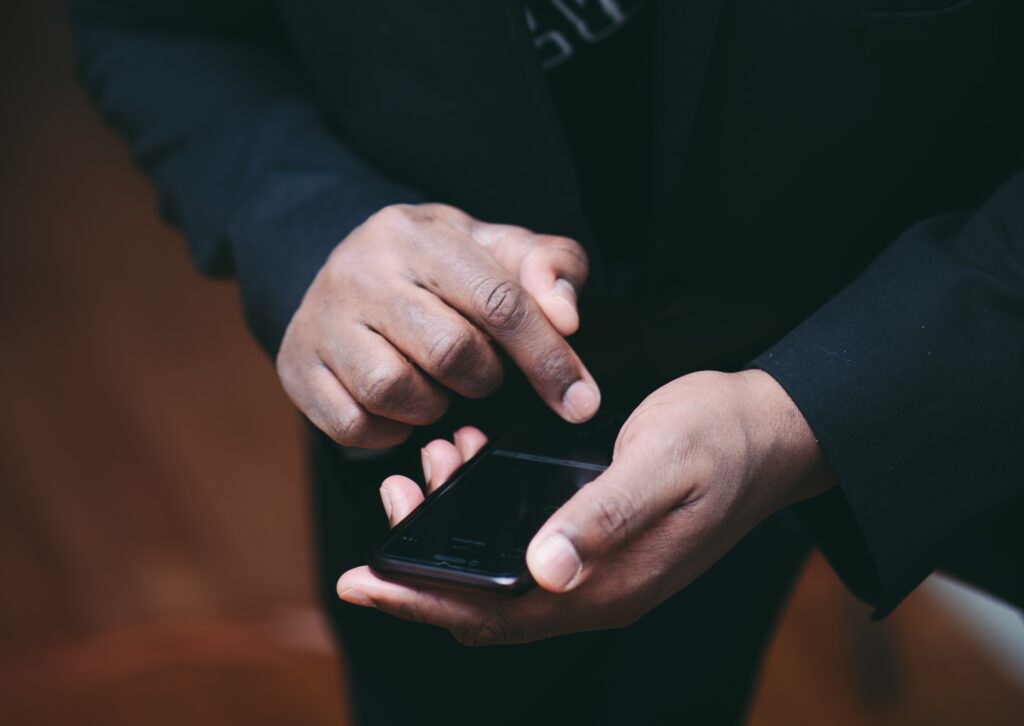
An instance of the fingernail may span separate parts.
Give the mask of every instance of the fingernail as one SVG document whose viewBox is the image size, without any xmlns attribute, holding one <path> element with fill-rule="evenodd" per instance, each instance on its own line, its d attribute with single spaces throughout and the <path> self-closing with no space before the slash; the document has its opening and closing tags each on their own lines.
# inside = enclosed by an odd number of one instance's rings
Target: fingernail
<svg viewBox="0 0 1024 726">
<path fill-rule="evenodd" d="M 354 605 L 365 607 L 373 607 L 374 605 L 372 599 L 364 593 L 356 589 L 348 589 L 340 593 L 340 598 L 344 601 Z"/>
<path fill-rule="evenodd" d="M 556 533 L 547 537 L 535 547 L 531 548 L 530 569 L 536 579 L 552 589 L 567 590 L 582 572 L 582 563 L 574 547 L 564 535 Z"/>
<path fill-rule="evenodd" d="M 425 448 L 421 448 L 421 463 L 425 482 L 429 484 L 431 480 L 431 462 L 429 454 Z"/>
<path fill-rule="evenodd" d="M 389 520 L 391 519 L 392 509 L 392 505 L 389 491 L 387 487 L 380 487 L 380 495 L 385 512 Z"/>
<path fill-rule="evenodd" d="M 576 332 L 579 327 L 579 314 L 576 304 L 576 295 L 573 286 L 567 280 L 558 279 L 553 287 L 551 301 L 564 311 L 560 313 L 555 313 L 559 321 L 558 325 L 560 332 L 566 335 Z"/>
<path fill-rule="evenodd" d="M 554 294 L 556 298 L 560 298 L 566 302 L 574 309 L 576 308 L 577 295 L 574 286 L 567 280 L 560 278 L 556 280 L 554 287 Z"/>
<path fill-rule="evenodd" d="M 592 416 L 597 410 L 600 404 L 600 395 L 596 388 L 581 380 L 573 383 L 567 390 L 563 398 L 563 403 L 571 419 L 575 421 L 583 421 Z"/>
</svg>

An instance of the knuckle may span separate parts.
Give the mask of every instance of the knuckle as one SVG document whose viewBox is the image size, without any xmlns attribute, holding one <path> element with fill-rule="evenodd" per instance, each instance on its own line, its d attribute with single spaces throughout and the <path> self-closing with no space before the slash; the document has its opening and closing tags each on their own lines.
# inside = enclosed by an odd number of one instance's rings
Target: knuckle
<svg viewBox="0 0 1024 726">
<path fill-rule="evenodd" d="M 398 225 L 404 222 L 407 218 L 408 209 L 409 205 L 403 204 L 397 204 L 384 207 L 379 210 L 368 219 L 367 223 L 372 226 L 382 226 L 386 228 L 390 228 Z"/>
<path fill-rule="evenodd" d="M 412 224 L 423 225 L 449 218 L 458 212 L 454 208 L 438 203 L 426 203 L 416 204 L 400 203 L 383 207 L 370 218 L 376 223 L 382 224 L 387 227 L 400 227 Z"/>
<path fill-rule="evenodd" d="M 461 220 L 469 217 L 465 213 L 455 207 L 445 204 L 437 202 L 429 202 L 416 205 L 414 207 L 429 215 L 430 219 L 457 220 Z"/>
<path fill-rule="evenodd" d="M 449 399 L 443 392 L 436 395 L 424 395 L 409 399 L 402 405 L 400 411 L 397 406 L 392 408 L 390 414 L 410 427 L 417 426 L 423 426 L 435 423 L 444 416 L 449 406 Z"/>
<path fill-rule="evenodd" d="M 501 386 L 505 374 L 499 361 L 485 363 L 475 368 L 472 374 L 465 383 L 467 390 L 466 395 L 473 397 L 485 397 L 493 393 Z"/>
<path fill-rule="evenodd" d="M 404 203 L 397 203 L 385 207 L 375 214 L 374 216 L 382 221 L 392 223 L 402 223 L 424 217 L 431 217 L 430 205 L 420 205 Z"/>
<path fill-rule="evenodd" d="M 550 245 L 555 249 L 577 258 L 582 264 L 587 264 L 588 258 L 585 249 L 575 240 L 569 237 L 557 236 L 550 237 Z"/>
<path fill-rule="evenodd" d="M 406 235 L 414 234 L 416 229 L 429 225 L 438 218 L 439 212 L 434 205 L 426 204 L 408 204 L 402 203 L 387 206 L 381 209 L 369 218 L 368 224 L 381 230 L 382 234 L 391 235 L 397 234 Z"/>
<path fill-rule="evenodd" d="M 443 333 L 436 338 L 426 355 L 425 366 L 434 374 L 443 378 L 453 378 L 469 373 L 478 361 L 477 347 L 479 342 L 473 334 L 465 328 Z"/>
<path fill-rule="evenodd" d="M 474 294 L 476 308 L 488 326 L 497 334 L 504 337 L 514 337 L 524 328 L 528 318 L 530 309 L 528 295 L 519 284 L 511 280 L 496 280 L 492 278 L 486 278 L 476 286 Z"/>
<path fill-rule="evenodd" d="M 407 400 L 410 393 L 410 372 L 403 366 L 396 363 L 382 362 L 369 367 L 359 378 L 357 386 L 356 398 L 363 404 L 376 408 L 390 408 Z"/>
<path fill-rule="evenodd" d="M 634 514 L 633 508 L 626 497 L 616 493 L 604 491 L 590 499 L 590 520 L 595 522 L 601 533 L 604 537 L 614 539 L 625 539 L 629 534 Z"/>
<path fill-rule="evenodd" d="M 470 647 L 477 647 L 498 644 L 519 642 L 523 639 L 520 629 L 504 616 L 493 614 L 483 618 L 477 623 L 453 629 L 451 633 L 460 644 Z"/>
<path fill-rule="evenodd" d="M 442 417 L 447 411 L 449 407 L 449 398 L 443 393 L 434 396 L 428 395 L 416 404 L 416 409 L 420 414 L 424 425 L 434 423 Z"/>
<path fill-rule="evenodd" d="M 357 411 L 338 413 L 327 417 L 327 428 L 326 433 L 338 444 L 351 446 L 360 445 L 366 441 L 370 432 L 369 417 L 364 413 Z"/>
<path fill-rule="evenodd" d="M 534 368 L 533 372 L 537 379 L 543 381 L 550 381 L 564 384 L 564 388 L 568 388 L 571 383 L 579 379 L 580 375 L 576 368 L 574 357 L 564 345 L 560 345 L 540 359 Z"/>
<path fill-rule="evenodd" d="M 576 241 L 568 237 L 556 236 L 548 236 L 545 241 L 545 246 L 554 251 L 572 259 L 574 264 L 578 269 L 581 275 L 585 277 L 589 267 L 589 258 L 584 248 Z"/>
</svg>

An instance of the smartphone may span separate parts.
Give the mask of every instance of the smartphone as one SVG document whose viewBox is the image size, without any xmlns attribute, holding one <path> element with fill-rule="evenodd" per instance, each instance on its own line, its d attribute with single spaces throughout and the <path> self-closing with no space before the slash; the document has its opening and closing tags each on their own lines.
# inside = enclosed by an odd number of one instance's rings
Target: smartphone
<svg viewBox="0 0 1024 726">
<path fill-rule="evenodd" d="M 373 571 L 383 578 L 490 591 L 510 595 L 520 593 L 533 584 L 525 560 L 526 546 L 548 517 L 582 487 L 599 476 L 611 462 L 611 452 L 623 417 L 599 412 L 590 422 L 569 425 L 548 410 L 537 410 L 468 461 L 391 531 L 387 539 L 370 553 L 369 564 Z"/>
</svg>

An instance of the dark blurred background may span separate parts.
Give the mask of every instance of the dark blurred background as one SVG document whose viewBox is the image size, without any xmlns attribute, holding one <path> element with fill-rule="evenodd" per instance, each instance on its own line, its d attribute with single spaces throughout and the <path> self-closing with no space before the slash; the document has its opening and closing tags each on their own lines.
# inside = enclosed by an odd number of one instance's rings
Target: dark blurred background
<svg viewBox="0 0 1024 726">
<path fill-rule="evenodd" d="M 99 122 L 76 85 L 64 3 L 57 0 L 5 1 L 0 30 L 0 448 L 0 724 L 347 724 L 343 655 L 336 652 L 312 599 L 307 500 L 297 417 L 277 385 L 273 368 L 245 332 L 233 284 L 203 280 L 192 270 L 182 240 L 157 220 L 153 196 L 116 138 Z M 757 726 L 816 724 L 1024 724 L 1024 626 L 1018 615 L 948 582 L 932 581 L 883 623 L 869 623 L 867 609 L 848 597 L 821 559 L 813 559 L 768 653 L 751 720 Z"/>
</svg>

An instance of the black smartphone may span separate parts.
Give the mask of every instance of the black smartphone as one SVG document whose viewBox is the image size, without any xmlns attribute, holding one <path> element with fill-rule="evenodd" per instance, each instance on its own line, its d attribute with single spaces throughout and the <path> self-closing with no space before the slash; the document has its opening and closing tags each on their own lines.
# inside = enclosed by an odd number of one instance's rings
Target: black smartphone
<svg viewBox="0 0 1024 726">
<path fill-rule="evenodd" d="M 370 553 L 369 565 L 379 576 L 390 579 L 473 588 L 508 594 L 518 594 L 533 584 L 524 557 L 529 542 L 549 516 L 581 488 L 607 469 L 622 417 L 599 412 L 590 422 L 569 425 L 548 410 L 537 410 L 467 462 L 391 531 L 387 539 Z"/>
</svg>

